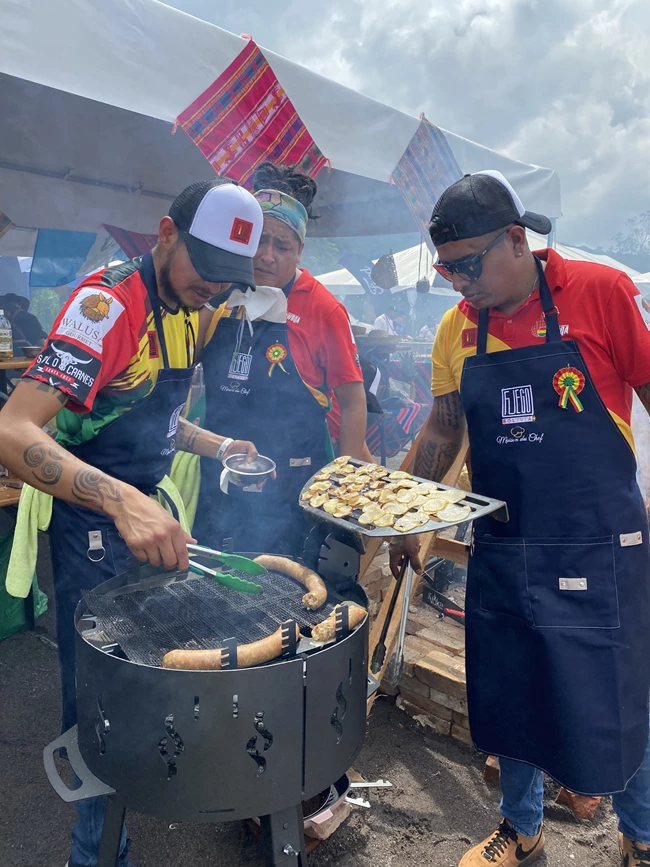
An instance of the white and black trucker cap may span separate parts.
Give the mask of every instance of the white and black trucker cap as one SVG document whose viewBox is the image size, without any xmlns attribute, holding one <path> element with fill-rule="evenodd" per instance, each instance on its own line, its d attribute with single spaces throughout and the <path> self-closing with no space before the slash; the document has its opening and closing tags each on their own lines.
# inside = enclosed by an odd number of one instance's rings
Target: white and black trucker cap
<svg viewBox="0 0 650 867">
<path fill-rule="evenodd" d="M 253 258 L 256 254 L 263 227 L 263 214 L 260 206 L 251 193 L 226 178 L 217 178 L 191 184 L 173 201 L 168 214 L 182 233 L 193 267 L 204 280 L 213 283 L 236 283 L 255 289 Z"/>
</svg>

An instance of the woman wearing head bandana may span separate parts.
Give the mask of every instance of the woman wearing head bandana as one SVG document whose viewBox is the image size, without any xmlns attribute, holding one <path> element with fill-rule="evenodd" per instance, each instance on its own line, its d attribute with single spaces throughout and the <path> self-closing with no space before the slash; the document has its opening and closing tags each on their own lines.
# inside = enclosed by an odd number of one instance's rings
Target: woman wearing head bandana
<svg viewBox="0 0 650 867">
<path fill-rule="evenodd" d="M 227 498 L 220 489 L 219 473 L 206 461 L 202 462 L 201 491 L 194 532 L 199 541 L 221 548 L 224 539 L 232 539 L 235 549 L 300 555 L 307 530 L 298 503 L 300 490 L 308 479 L 334 456 L 325 420 L 334 394 L 341 406 L 340 453 L 371 461 L 366 445 L 366 399 L 356 346 L 345 307 L 320 283 L 299 265 L 307 229 L 308 209 L 317 191 L 315 181 L 291 167 L 279 167 L 267 162 L 257 170 L 254 180 L 255 195 L 264 213 L 264 227 L 254 265 L 257 291 L 235 289 L 226 303 L 215 310 L 206 307 L 202 315 L 205 337 L 202 358 L 206 391 L 206 428 L 216 431 L 227 418 L 232 437 L 243 438 L 243 431 L 254 432 L 258 450 L 277 463 L 277 478 L 258 493 L 229 486 Z"/>
</svg>

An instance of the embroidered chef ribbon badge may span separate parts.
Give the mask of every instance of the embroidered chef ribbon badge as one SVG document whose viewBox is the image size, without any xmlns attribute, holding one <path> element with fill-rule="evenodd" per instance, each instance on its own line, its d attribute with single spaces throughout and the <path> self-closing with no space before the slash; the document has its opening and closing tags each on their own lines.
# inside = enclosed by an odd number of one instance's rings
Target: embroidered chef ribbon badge
<svg viewBox="0 0 650 867">
<path fill-rule="evenodd" d="M 566 409 L 570 403 L 577 412 L 582 412 L 584 408 L 578 396 L 585 386 L 585 378 L 582 372 L 575 368 L 571 367 L 567 367 L 558 371 L 555 375 L 553 381 L 554 390 L 561 396 L 558 404 L 561 408 Z"/>
<path fill-rule="evenodd" d="M 266 357 L 270 364 L 268 375 L 270 377 L 277 365 L 286 375 L 288 373 L 281 363 L 288 357 L 288 350 L 281 344 L 277 343 L 270 346 L 267 350 Z"/>
</svg>

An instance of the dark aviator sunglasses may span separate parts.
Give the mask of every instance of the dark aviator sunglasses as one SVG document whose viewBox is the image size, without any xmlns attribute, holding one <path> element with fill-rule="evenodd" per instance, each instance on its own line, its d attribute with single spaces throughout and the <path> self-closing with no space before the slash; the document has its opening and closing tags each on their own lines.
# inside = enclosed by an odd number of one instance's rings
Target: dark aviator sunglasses
<svg viewBox="0 0 650 867">
<path fill-rule="evenodd" d="M 499 243 L 508 233 L 512 227 L 510 226 L 505 229 L 494 239 L 490 243 L 482 252 L 451 262 L 438 262 L 433 266 L 438 273 L 448 281 L 452 281 L 454 275 L 458 274 L 472 281 L 477 280 L 481 275 L 483 266 L 482 261 L 485 255 Z"/>
</svg>

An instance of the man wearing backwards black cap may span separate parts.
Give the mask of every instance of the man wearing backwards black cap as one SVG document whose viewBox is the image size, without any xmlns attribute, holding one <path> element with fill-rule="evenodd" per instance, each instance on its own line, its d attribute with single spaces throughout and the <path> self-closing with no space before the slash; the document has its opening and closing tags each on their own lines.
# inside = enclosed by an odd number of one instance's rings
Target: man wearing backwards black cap
<svg viewBox="0 0 650 867">
<path fill-rule="evenodd" d="M 257 454 L 253 443 L 231 440 L 195 427 L 181 418 L 192 378 L 199 307 L 232 282 L 254 287 L 253 262 L 263 223 L 261 208 L 247 191 L 222 179 L 193 184 L 180 194 L 160 223 L 156 247 L 142 258 L 90 275 L 70 298 L 54 324 L 46 346 L 0 413 L 0 461 L 28 484 L 54 496 L 50 533 L 63 696 L 63 729 L 68 730 L 76 721 L 73 614 L 82 592 L 126 570 L 129 550 L 140 560 L 168 569 L 188 569 L 187 542 L 193 541 L 173 516 L 151 497 L 168 472 L 176 449 L 220 459 L 234 453 Z M 105 800 L 78 801 L 69 867 L 92 867 L 96 864 L 105 808 Z M 56 445 L 40 429 L 56 415 L 59 435 Z M 119 867 L 128 865 L 126 834 L 122 833 Z"/>
<path fill-rule="evenodd" d="M 466 639 L 468 704 L 472 738 L 480 751 L 500 756 L 503 822 L 493 834 L 462 857 L 461 867 L 511 867 L 532 861 L 543 850 L 543 770 L 572 791 L 593 795 L 611 793 L 619 822 L 621 860 L 625 867 L 650 865 L 650 755 L 646 754 L 650 673 L 648 522 L 637 483 L 630 418 L 633 388 L 650 410 L 650 320 L 639 292 L 626 275 L 606 266 L 564 260 L 552 249 L 530 252 L 525 228 L 548 234 L 552 226 L 546 218 L 527 211 L 503 176 L 491 171 L 464 177 L 444 192 L 434 210 L 429 230 L 439 255 L 437 269 L 464 298 L 443 317 L 433 346 L 433 408 L 419 444 L 414 473 L 440 481 L 456 457 L 466 428 L 469 434 L 473 491 L 507 501 L 510 519 L 504 523 L 488 517 L 475 521 L 467 584 Z M 400 544 L 392 550 L 393 569 L 406 551 L 419 569 L 416 544 Z"/>
</svg>

